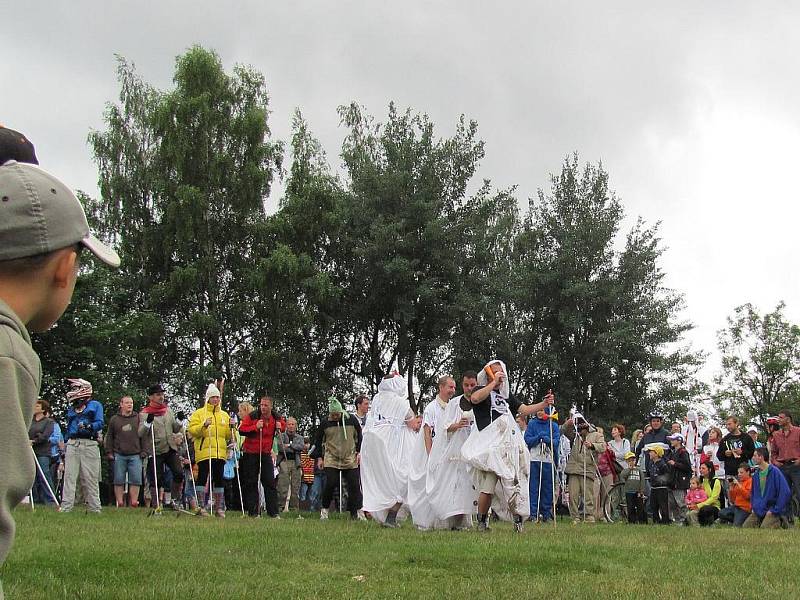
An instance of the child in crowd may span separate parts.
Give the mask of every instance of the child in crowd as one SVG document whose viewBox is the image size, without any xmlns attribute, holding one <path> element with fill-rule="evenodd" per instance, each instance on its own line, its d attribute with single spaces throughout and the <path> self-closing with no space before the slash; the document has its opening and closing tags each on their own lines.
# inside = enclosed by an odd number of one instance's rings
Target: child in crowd
<svg viewBox="0 0 800 600">
<path fill-rule="evenodd" d="M 700 482 L 700 477 L 695 476 L 690 479 L 690 487 L 687 493 L 686 500 L 687 505 L 690 504 L 698 504 L 706 501 L 708 497 Z"/>
<path fill-rule="evenodd" d="M 301 484 L 299 494 L 300 510 L 309 510 L 311 505 L 311 492 L 315 477 L 314 473 L 315 469 L 315 460 L 309 455 L 310 441 L 307 437 L 304 440 L 304 449 L 300 455 L 300 460 L 302 473 Z"/>
<path fill-rule="evenodd" d="M 637 463 L 636 455 L 629 451 L 624 456 L 627 466 L 620 474 L 620 480 L 623 484 L 623 489 L 625 495 L 629 524 L 643 523 L 647 522 L 644 502 L 646 487 L 644 471 Z"/>
<path fill-rule="evenodd" d="M 669 509 L 669 489 L 672 479 L 672 473 L 670 467 L 664 457 L 665 450 L 661 445 L 653 444 L 648 449 L 650 456 L 650 465 L 648 471 L 650 482 L 652 498 L 653 518 L 653 523 L 667 524 L 671 524 Z"/>
</svg>

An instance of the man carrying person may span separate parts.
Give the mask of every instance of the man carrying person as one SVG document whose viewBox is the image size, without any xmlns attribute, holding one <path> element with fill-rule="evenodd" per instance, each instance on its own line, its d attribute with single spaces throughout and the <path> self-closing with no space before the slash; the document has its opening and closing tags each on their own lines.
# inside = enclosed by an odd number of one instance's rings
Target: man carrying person
<svg viewBox="0 0 800 600">
<path fill-rule="evenodd" d="M 82 379 L 69 379 L 70 387 L 67 398 L 71 404 L 67 414 L 66 448 L 63 495 L 60 512 L 70 512 L 74 506 L 77 485 L 80 480 L 82 496 L 86 503 L 90 512 L 101 513 L 101 505 L 99 495 L 99 484 L 101 472 L 101 465 L 98 435 L 102 430 L 104 424 L 103 407 L 98 401 L 92 399 L 93 390 L 90 382 Z"/>
<path fill-rule="evenodd" d="M 260 516 L 261 501 L 259 491 L 259 485 L 263 487 L 265 508 L 270 517 L 279 518 L 279 511 L 272 453 L 274 437 L 286 428 L 286 421 L 273 410 L 272 398 L 263 391 L 260 396 L 258 409 L 245 416 L 239 427 L 239 433 L 245 437 L 242 449 L 242 457 L 240 461 L 240 472 L 245 511 L 251 516 Z"/>
<path fill-rule="evenodd" d="M 277 460 L 279 471 L 277 484 L 278 502 L 279 510 L 283 510 L 289 497 L 289 509 L 299 510 L 299 495 L 302 478 L 301 455 L 305 446 L 303 436 L 297 432 L 297 420 L 293 417 L 287 417 L 286 422 L 286 431 L 279 434 L 279 450 Z"/>
<path fill-rule="evenodd" d="M 523 530 L 523 521 L 530 513 L 528 481 L 530 456 L 514 417 L 518 414 L 528 416 L 553 403 L 553 394 L 548 394 L 543 402 L 531 405 L 522 404 L 510 394 L 507 370 L 503 361 L 491 360 L 478 375 L 478 388 L 473 391 L 469 399 L 473 409 L 476 425 L 462 448 L 462 458 L 472 467 L 474 484 L 479 494 L 477 510 L 479 531 L 488 531 L 488 513 L 491 506 L 502 516 L 507 515 L 513 520 L 516 533 Z"/>
<path fill-rule="evenodd" d="M 751 514 L 747 517 L 742 526 L 746 528 L 766 528 L 775 529 L 787 526 L 790 513 L 791 492 L 786 479 L 776 466 L 769 464 L 769 451 L 765 448 L 758 448 L 753 455 L 756 463 L 756 470 L 753 476 L 751 495 Z"/>
<path fill-rule="evenodd" d="M 362 436 L 361 426 L 355 416 L 345 412 L 341 404 L 335 397 L 330 397 L 328 407 L 328 418 L 320 424 L 317 430 L 312 457 L 316 459 L 319 467 L 324 469 L 326 479 L 322 497 L 321 521 L 328 519 L 328 508 L 333 498 L 334 489 L 344 480 L 347 484 L 348 494 L 347 507 L 352 519 L 366 520 L 365 516 L 359 512 L 362 506 L 362 495 L 358 476 L 359 456 L 361 450 Z"/>
<path fill-rule="evenodd" d="M 45 400 L 39 399 L 34 405 L 34 411 L 33 420 L 28 431 L 30 442 L 39 466 L 33 488 L 33 501 L 39 503 L 54 504 L 56 500 L 49 490 L 55 490 L 52 479 L 50 467 L 51 453 L 51 446 L 50 439 L 53 434 L 54 420 L 48 417 L 49 405 Z"/>
<path fill-rule="evenodd" d="M 172 474 L 171 497 L 176 499 L 180 498 L 183 475 L 182 461 L 178 453 L 179 447 L 176 438 L 173 434 L 182 432 L 182 425 L 175 417 L 172 411 L 167 405 L 164 388 L 158 383 L 147 388 L 148 404 L 140 411 L 138 432 L 141 439 L 142 450 L 148 457 L 148 477 L 151 499 L 151 506 L 157 510 L 161 510 L 160 490 L 163 486 L 165 465 Z"/>
<path fill-rule="evenodd" d="M 113 465 L 113 482 L 116 507 L 125 507 L 124 492 L 125 484 L 128 484 L 129 506 L 133 508 L 138 506 L 139 489 L 142 482 L 141 439 L 138 433 L 139 421 L 139 415 L 133 410 L 134 402 L 130 396 L 123 396 L 119 403 L 119 412 L 110 418 L 104 444 L 108 459 Z"/>
<path fill-rule="evenodd" d="M 791 413 L 784 408 L 778 414 L 778 423 L 780 428 L 772 434 L 771 440 L 772 454 L 772 464 L 780 469 L 790 486 L 792 493 L 794 511 L 800 511 L 800 427 L 794 425 Z M 793 513 L 790 509 L 790 521 L 796 516 L 800 518 L 800 512 Z"/>
</svg>

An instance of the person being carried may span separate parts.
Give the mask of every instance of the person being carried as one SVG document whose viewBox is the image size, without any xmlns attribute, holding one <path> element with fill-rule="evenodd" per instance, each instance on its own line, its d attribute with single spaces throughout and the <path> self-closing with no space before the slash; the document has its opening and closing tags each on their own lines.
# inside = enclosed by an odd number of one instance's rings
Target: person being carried
<svg viewBox="0 0 800 600">
<path fill-rule="evenodd" d="M 511 395 L 506 366 L 501 360 L 491 360 L 478 374 L 478 387 L 472 393 L 469 400 L 472 405 L 476 425 L 462 448 L 461 457 L 472 467 L 474 484 L 479 494 L 477 510 L 479 531 L 488 531 L 488 514 L 490 507 L 499 515 L 513 520 L 516 533 L 523 531 L 523 520 L 530 515 L 529 492 L 529 481 L 530 455 L 515 419 L 517 413 L 527 416 L 554 403 L 553 394 L 548 394 L 544 401 L 531 405 L 522 404 Z"/>
</svg>

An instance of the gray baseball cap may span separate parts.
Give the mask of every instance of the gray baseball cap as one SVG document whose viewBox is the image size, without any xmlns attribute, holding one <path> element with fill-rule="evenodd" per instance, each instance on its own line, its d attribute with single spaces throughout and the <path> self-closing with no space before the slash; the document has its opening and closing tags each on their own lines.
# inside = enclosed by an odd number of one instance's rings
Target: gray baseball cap
<svg viewBox="0 0 800 600">
<path fill-rule="evenodd" d="M 83 208 L 74 193 L 58 179 L 37 166 L 11 160 L 0 166 L 0 262 L 52 252 L 79 243 L 88 249 L 98 258 L 109 266 L 117 267 L 121 264 L 118 254 L 91 234 Z"/>
</svg>

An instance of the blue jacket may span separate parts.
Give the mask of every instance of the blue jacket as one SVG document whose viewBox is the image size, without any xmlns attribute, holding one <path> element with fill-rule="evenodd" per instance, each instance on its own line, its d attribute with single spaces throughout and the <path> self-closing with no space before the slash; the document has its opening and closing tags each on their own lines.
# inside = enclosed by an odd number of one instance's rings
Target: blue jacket
<svg viewBox="0 0 800 600">
<path fill-rule="evenodd" d="M 67 414 L 68 421 L 66 434 L 64 436 L 65 440 L 69 440 L 74 438 L 81 439 L 97 439 L 98 433 L 102 430 L 104 423 L 103 406 L 97 401 L 93 400 L 89 400 L 82 412 L 78 413 L 75 411 L 74 407 L 70 407 Z"/>
<path fill-rule="evenodd" d="M 60 443 L 64 441 L 62 434 L 61 429 L 58 423 L 54 421 L 53 428 L 53 432 L 49 439 L 51 446 L 51 458 L 58 457 L 60 454 L 59 442 Z"/>
<path fill-rule="evenodd" d="M 536 416 L 529 421 L 524 435 L 524 439 L 529 449 L 536 447 L 543 443 L 549 448 L 551 441 L 551 430 L 550 419 L 541 420 Z M 559 457 L 560 430 L 557 422 L 553 419 L 552 424 L 552 433 L 554 441 L 553 445 L 553 449 L 555 457 Z"/>
<path fill-rule="evenodd" d="M 762 519 L 768 511 L 775 515 L 783 515 L 787 513 L 791 496 L 791 492 L 783 473 L 776 467 L 770 464 L 766 473 L 766 482 L 764 494 L 761 493 L 760 478 L 764 474 L 759 468 L 753 478 L 751 496 L 752 512 Z"/>
</svg>

